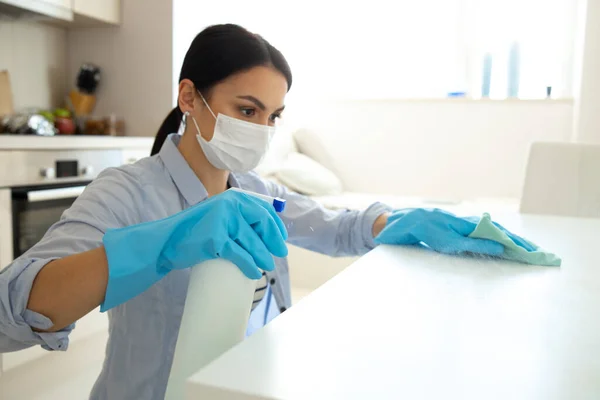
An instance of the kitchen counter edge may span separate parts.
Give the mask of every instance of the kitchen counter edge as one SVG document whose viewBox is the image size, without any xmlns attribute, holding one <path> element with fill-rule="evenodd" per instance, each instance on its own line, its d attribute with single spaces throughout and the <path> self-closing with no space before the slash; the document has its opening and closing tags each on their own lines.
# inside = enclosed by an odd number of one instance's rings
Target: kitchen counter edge
<svg viewBox="0 0 600 400">
<path fill-rule="evenodd" d="M 0 151 L 23 150 L 44 150 L 55 149 L 59 150 L 82 149 L 100 149 L 151 148 L 155 137 L 115 136 L 94 136 L 76 135 L 54 136 L 49 137 L 32 135 L 20 135 L 0 134 Z"/>
</svg>

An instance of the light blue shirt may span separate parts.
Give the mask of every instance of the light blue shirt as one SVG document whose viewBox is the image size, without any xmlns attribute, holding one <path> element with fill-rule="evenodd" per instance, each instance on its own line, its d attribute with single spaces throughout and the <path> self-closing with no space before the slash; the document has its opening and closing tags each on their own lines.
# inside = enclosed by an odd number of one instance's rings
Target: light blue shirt
<svg viewBox="0 0 600 400">
<path fill-rule="evenodd" d="M 49 350 L 67 350 L 68 336 L 75 324 L 55 333 L 37 333 L 30 328 L 47 329 L 53 325 L 48 318 L 26 308 L 33 281 L 36 275 L 49 261 L 100 247 L 103 235 L 108 228 L 118 228 L 168 217 L 206 199 L 207 192 L 178 150 L 179 135 L 171 135 L 158 155 L 143 159 L 134 164 L 105 170 L 93 181 L 40 242 L 0 273 L 0 352 L 14 351 L 38 344 Z M 174 270 L 144 293 L 109 311 L 109 337 L 103 369 L 91 393 L 91 399 L 163 399 L 169 375 L 189 280 L 189 270 Z M 372 226 L 377 217 L 389 209 L 376 203 L 363 212 L 327 210 L 311 199 L 291 192 L 252 173 L 231 175 L 229 185 L 286 199 L 286 210 L 281 216 L 288 230 L 290 244 L 334 256 L 362 254 L 373 248 Z M 292 305 L 287 259 L 276 259 L 275 271 L 267 273 L 269 292 L 250 316 L 249 334 Z"/>
</svg>

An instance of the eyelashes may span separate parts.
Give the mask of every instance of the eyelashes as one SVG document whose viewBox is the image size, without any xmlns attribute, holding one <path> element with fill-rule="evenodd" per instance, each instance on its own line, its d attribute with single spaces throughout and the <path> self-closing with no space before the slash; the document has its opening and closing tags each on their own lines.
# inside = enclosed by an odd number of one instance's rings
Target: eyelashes
<svg viewBox="0 0 600 400">
<path fill-rule="evenodd" d="M 257 110 L 255 108 L 249 107 L 240 107 L 239 109 L 242 116 L 248 118 L 250 118 L 256 115 Z M 271 114 L 268 119 L 272 122 L 276 122 L 277 119 L 281 118 L 281 113 L 279 112 L 277 113 Z"/>
</svg>

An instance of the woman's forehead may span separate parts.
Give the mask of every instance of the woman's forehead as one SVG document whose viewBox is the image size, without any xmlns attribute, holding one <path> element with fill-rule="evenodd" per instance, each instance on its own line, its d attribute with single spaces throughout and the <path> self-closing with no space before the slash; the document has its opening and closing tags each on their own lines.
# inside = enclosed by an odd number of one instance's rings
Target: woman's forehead
<svg viewBox="0 0 600 400">
<path fill-rule="evenodd" d="M 220 83 L 218 88 L 222 93 L 237 96 L 244 95 L 250 95 L 257 98 L 267 105 L 277 108 L 281 107 L 287 91 L 287 82 L 284 76 L 280 72 L 273 68 L 267 67 L 256 67 L 251 69 L 235 74 L 227 78 Z"/>
</svg>

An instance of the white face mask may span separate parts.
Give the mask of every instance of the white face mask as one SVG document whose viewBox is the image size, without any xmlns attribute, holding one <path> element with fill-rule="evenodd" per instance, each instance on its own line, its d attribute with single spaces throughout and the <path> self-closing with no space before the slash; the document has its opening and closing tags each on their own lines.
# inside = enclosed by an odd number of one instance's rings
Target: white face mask
<svg viewBox="0 0 600 400">
<path fill-rule="evenodd" d="M 275 127 L 251 123 L 221 114 L 216 116 L 202 95 L 198 92 L 200 96 L 216 121 L 212 139 L 208 142 L 203 138 L 196 120 L 192 115 L 192 120 L 197 130 L 197 139 L 208 160 L 215 168 L 242 173 L 252 170 L 258 166 L 268 151 L 270 142 L 275 132 Z"/>
</svg>

